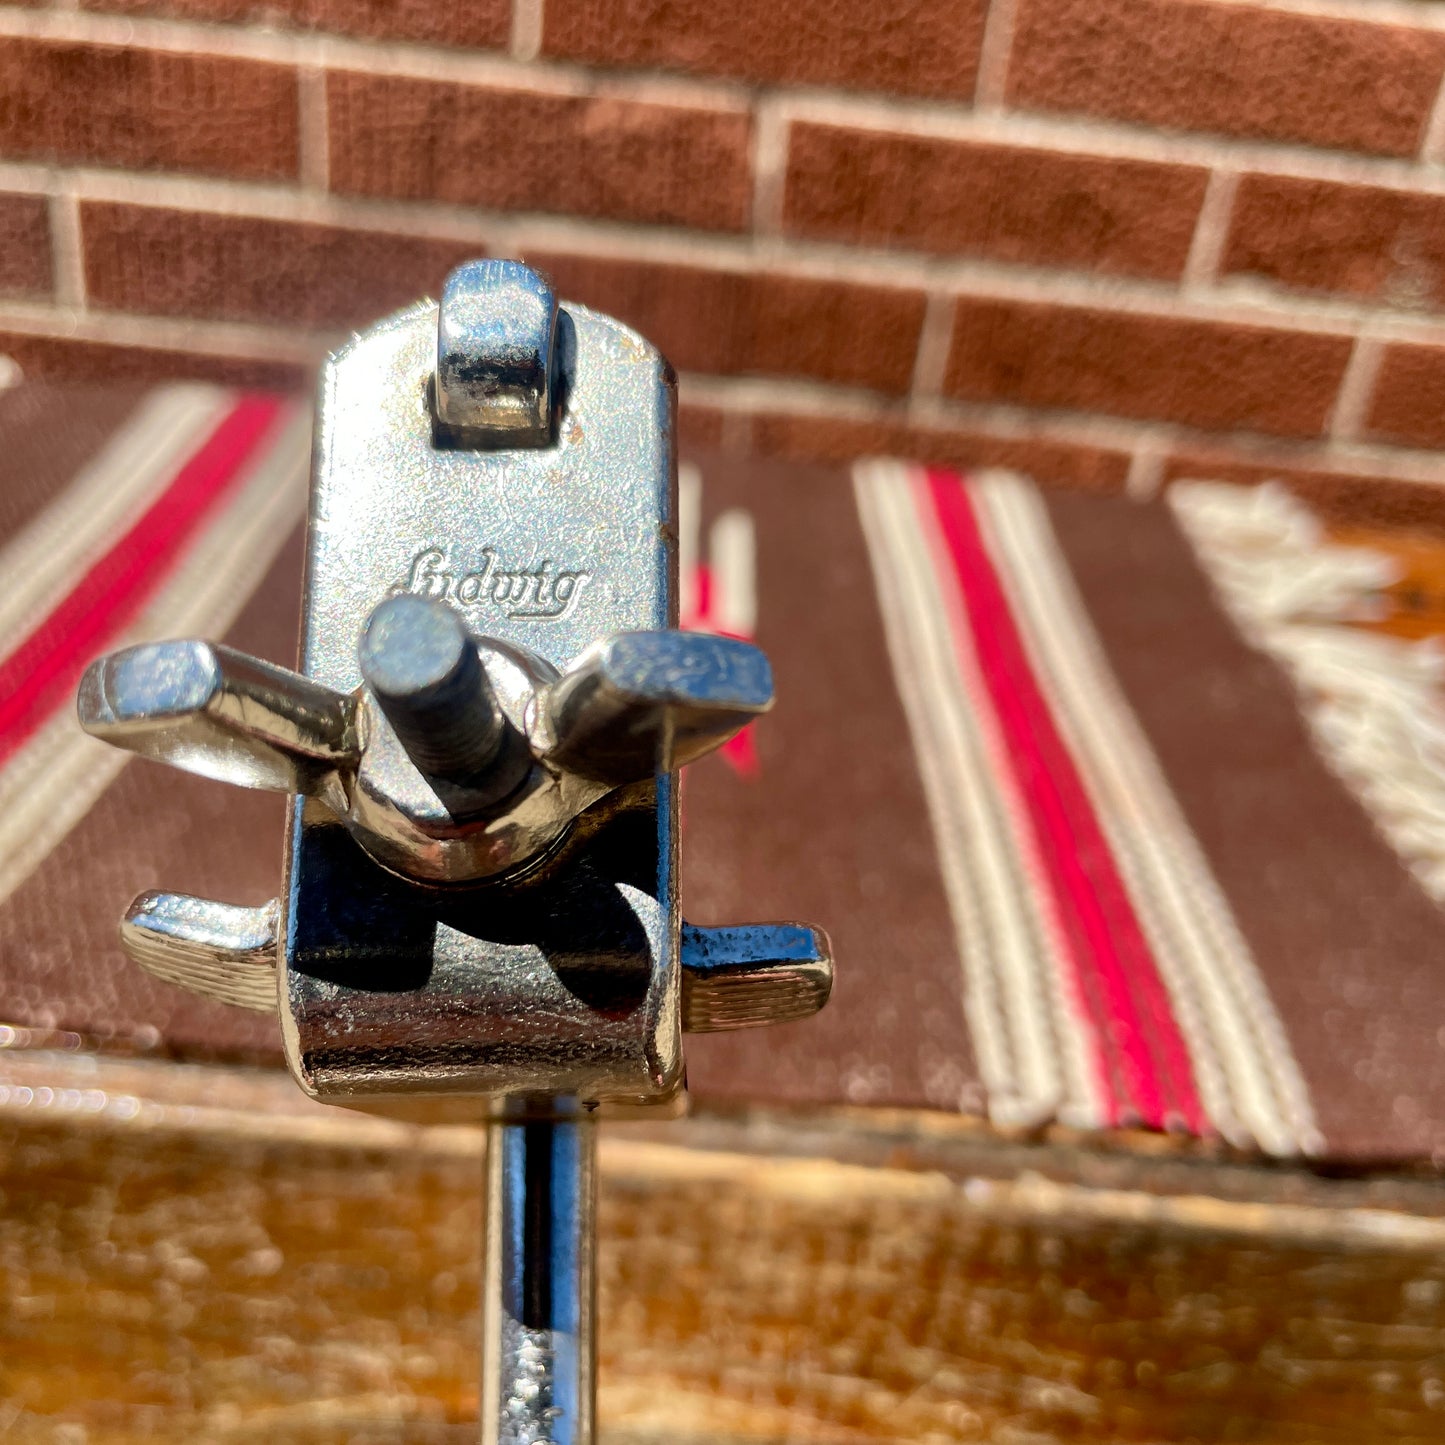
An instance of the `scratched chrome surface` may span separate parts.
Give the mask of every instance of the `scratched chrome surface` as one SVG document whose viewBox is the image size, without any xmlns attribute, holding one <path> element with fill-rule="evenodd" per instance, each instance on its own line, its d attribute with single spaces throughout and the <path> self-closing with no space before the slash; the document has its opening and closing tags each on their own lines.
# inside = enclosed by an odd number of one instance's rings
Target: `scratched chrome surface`
<svg viewBox="0 0 1445 1445">
<path fill-rule="evenodd" d="M 595 1401 L 596 1129 L 591 1123 L 558 1123 L 540 1126 L 502 1125 L 491 1131 L 488 1154 L 484 1230 L 487 1243 L 481 1326 L 490 1367 L 483 1375 L 481 1411 L 486 1445 L 585 1445 L 593 1439 Z"/>
<path fill-rule="evenodd" d="M 358 337 L 328 362 L 321 383 L 302 657 L 303 672 L 344 692 L 360 685 L 355 642 L 370 608 L 390 591 L 411 590 L 450 599 L 476 633 L 506 637 L 562 667 L 595 640 L 613 631 L 667 627 L 675 621 L 672 423 L 675 383 L 661 354 L 622 324 L 570 304 L 564 309 L 559 352 L 566 399 L 555 446 L 534 450 L 436 450 L 427 395 L 435 362 L 437 309 L 430 303 L 411 308 Z"/>
<path fill-rule="evenodd" d="M 411 1096 L 425 1096 L 428 1116 L 474 1117 L 513 1100 L 563 1095 L 589 1102 L 667 1100 L 681 1084 L 678 933 L 672 882 L 676 844 L 675 789 L 666 780 L 626 790 L 596 818 L 584 818 L 535 878 L 446 900 L 396 882 L 313 803 L 295 807 L 288 860 L 282 1025 L 289 1064 L 308 1092 L 330 1101 L 407 1114 Z M 388 594 L 407 590 L 448 600 L 476 633 L 500 636 L 561 667 L 608 633 L 670 626 L 675 620 L 673 377 L 661 354 L 618 322 L 569 305 L 560 314 L 559 355 L 563 402 L 555 446 L 533 450 L 447 450 L 434 445 L 430 399 L 436 353 L 437 307 L 426 302 L 378 324 L 333 356 L 322 375 L 300 667 L 309 677 L 348 693 L 361 683 L 355 643 L 371 609 Z"/>
</svg>

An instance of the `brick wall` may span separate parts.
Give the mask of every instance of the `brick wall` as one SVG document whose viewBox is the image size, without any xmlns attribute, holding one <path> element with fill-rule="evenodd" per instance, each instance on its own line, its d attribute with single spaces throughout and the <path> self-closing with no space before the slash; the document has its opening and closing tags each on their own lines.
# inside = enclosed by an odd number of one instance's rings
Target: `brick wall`
<svg viewBox="0 0 1445 1445">
<path fill-rule="evenodd" d="M 29 372 L 226 375 L 260 381 L 298 381 L 336 336 L 430 289 L 463 256 L 519 253 L 551 272 L 566 296 L 617 312 L 659 342 L 681 371 L 687 431 L 701 442 L 823 458 L 886 450 L 952 462 L 1017 465 L 1049 481 L 1147 492 L 1178 474 L 1288 475 L 1317 492 L 1358 495 L 1361 480 L 1445 481 L 1445 4 L 1419 0 L 799 0 L 182 0 L 60 0 L 0 7 L 0 348 Z"/>
</svg>

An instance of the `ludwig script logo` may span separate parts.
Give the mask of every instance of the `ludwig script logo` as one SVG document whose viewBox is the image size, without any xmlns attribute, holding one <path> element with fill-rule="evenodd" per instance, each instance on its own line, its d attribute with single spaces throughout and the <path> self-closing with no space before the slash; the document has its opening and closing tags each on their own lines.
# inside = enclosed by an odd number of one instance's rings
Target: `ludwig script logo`
<svg viewBox="0 0 1445 1445">
<path fill-rule="evenodd" d="M 465 608 L 495 607 L 510 619 L 560 620 L 568 616 L 591 574 L 587 571 L 558 569 L 549 558 L 529 568 L 503 567 L 494 549 L 486 546 L 481 551 L 482 566 L 465 571 L 453 566 L 445 549 L 437 547 L 424 550 L 413 559 L 407 579 L 394 590 L 443 599 Z"/>
</svg>

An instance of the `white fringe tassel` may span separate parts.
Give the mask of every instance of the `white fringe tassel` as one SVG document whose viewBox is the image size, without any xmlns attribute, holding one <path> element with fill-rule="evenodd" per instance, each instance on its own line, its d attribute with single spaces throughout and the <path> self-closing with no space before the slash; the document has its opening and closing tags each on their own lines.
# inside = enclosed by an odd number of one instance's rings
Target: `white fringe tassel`
<svg viewBox="0 0 1445 1445">
<path fill-rule="evenodd" d="M 1381 615 L 1381 590 L 1399 578 L 1399 566 L 1384 554 L 1332 544 L 1311 512 L 1280 485 L 1236 486 L 1202 481 L 1177 483 L 1167 493 L 1175 514 L 1245 636 L 1283 665 L 1302 697 L 1303 710 L 1324 759 L 1361 798 L 1378 827 L 1435 901 L 1445 906 L 1445 713 L 1439 689 L 1445 680 L 1445 656 L 1437 638 L 1411 641 L 1339 625 Z"/>
</svg>

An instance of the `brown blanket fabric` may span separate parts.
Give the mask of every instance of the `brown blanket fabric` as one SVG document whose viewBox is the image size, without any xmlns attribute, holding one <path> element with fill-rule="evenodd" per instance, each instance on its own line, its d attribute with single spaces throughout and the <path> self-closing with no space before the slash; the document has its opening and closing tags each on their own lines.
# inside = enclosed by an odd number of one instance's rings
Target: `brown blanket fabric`
<svg viewBox="0 0 1445 1445">
<path fill-rule="evenodd" d="M 1168 505 L 1041 492 L 1016 477 L 959 478 L 881 462 L 842 470 L 697 457 L 682 468 L 683 624 L 754 636 L 775 660 L 778 708 L 684 782 L 684 905 L 695 922 L 797 917 L 824 922 L 836 942 L 839 981 L 827 1011 L 806 1024 L 689 1040 L 690 1086 L 700 1101 L 903 1106 L 982 1114 L 1008 1129 L 1146 1127 L 1218 1139 L 1244 1149 L 1347 1161 L 1436 1161 L 1445 1147 L 1445 989 L 1439 976 L 1442 912 L 1308 728 L 1298 687 L 1259 636 L 1243 637 Z M 119 953 L 115 921 L 133 894 L 150 885 L 258 904 L 278 887 L 283 804 L 123 757 L 78 734 L 70 707 L 76 676 L 90 656 L 139 637 L 201 633 L 284 663 L 294 657 L 307 452 L 304 406 L 202 385 L 70 392 L 28 383 L 0 395 L 0 634 L 9 653 L 0 660 L 0 1021 L 24 1040 L 275 1060 L 275 1021 L 209 1003 L 150 979 Z"/>
</svg>

